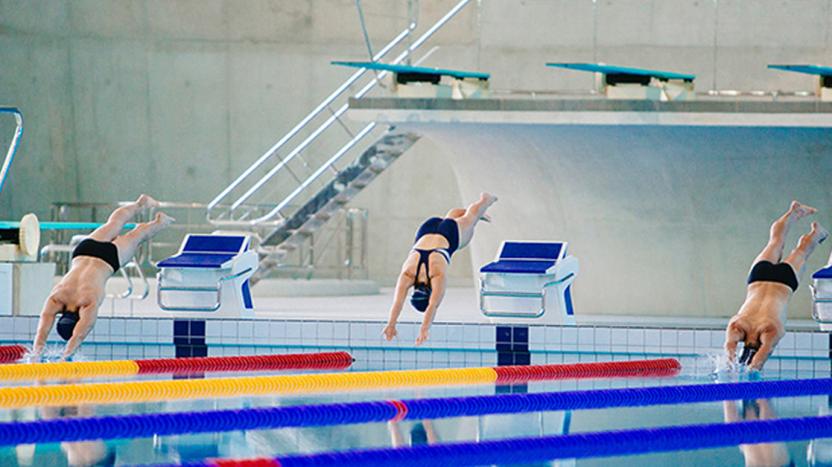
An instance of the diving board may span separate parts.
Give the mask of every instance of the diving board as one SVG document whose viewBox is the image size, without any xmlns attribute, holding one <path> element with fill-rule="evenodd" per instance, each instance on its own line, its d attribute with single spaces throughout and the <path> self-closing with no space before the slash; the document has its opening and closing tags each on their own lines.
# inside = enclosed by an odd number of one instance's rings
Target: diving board
<svg viewBox="0 0 832 467">
<path fill-rule="evenodd" d="M 769 69 L 773 69 L 798 73 L 817 76 L 817 85 L 816 92 L 822 101 L 832 101 L 832 67 L 816 65 L 802 64 L 773 64 L 768 66 Z"/>
<path fill-rule="evenodd" d="M 91 222 L 79 222 L 59 221 L 57 222 L 40 222 L 39 225 L 41 231 L 53 231 L 76 230 L 94 230 L 103 225 L 103 223 Z M 19 229 L 22 223 L 15 221 L 0 221 L 0 230 L 9 229 Z M 135 228 L 136 224 L 132 223 L 124 224 L 124 229 L 131 229 Z"/>
<path fill-rule="evenodd" d="M 391 89 L 398 97 L 424 97 L 453 98 L 457 99 L 481 97 L 488 93 L 489 73 L 407 65 L 360 61 L 331 61 L 332 65 L 366 69 L 381 72 L 378 78 L 385 78 L 387 73 L 392 74 Z"/>
<path fill-rule="evenodd" d="M 692 74 L 650 69 L 637 68 L 591 63 L 581 63 L 552 62 L 546 63 L 546 67 L 560 68 L 578 71 L 591 72 L 596 74 L 598 91 L 613 99 L 642 99 L 667 101 L 674 100 L 688 100 L 694 98 L 694 82 L 696 75 Z"/>
</svg>

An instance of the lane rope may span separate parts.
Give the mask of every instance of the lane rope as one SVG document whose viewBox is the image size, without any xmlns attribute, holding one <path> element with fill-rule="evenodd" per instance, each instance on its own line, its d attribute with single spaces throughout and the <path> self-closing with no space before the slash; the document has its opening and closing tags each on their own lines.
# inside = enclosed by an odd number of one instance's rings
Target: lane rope
<svg viewBox="0 0 832 467">
<path fill-rule="evenodd" d="M 168 435 L 262 429 L 291 428 L 379 422 L 551 411 L 578 410 L 710 402 L 727 400 L 832 395 L 832 378 L 821 379 L 769 381 L 571 391 L 524 394 L 503 394 L 499 395 L 321 404 L 284 407 L 268 407 L 206 411 L 122 415 L 98 417 L 0 423 L 0 445 L 149 437 L 155 435 Z"/>
<path fill-rule="evenodd" d="M 763 443 L 796 441 L 832 437 L 832 416 L 774 419 L 764 420 L 608 431 L 476 442 L 461 442 L 433 445 L 346 451 L 256 459 L 216 459 L 180 464 L 189 467 L 299 467 L 340 466 L 383 467 L 392 465 L 422 467 L 426 465 L 451 465 L 456 466 L 506 464 L 523 464 L 558 459 L 573 459 L 630 455 L 683 450 L 691 450 Z"/>
<path fill-rule="evenodd" d="M 328 352 L 324 353 L 263 355 L 257 356 L 192 357 L 184 358 L 75 362 L 32 363 L 9 365 L 0 365 L 0 380 L 43 380 L 125 376 L 168 373 L 177 374 L 189 374 L 207 372 L 226 372 L 307 369 L 346 369 L 352 364 L 354 358 L 347 352 Z"/>
<path fill-rule="evenodd" d="M 246 377 L 122 382 L 6 387 L 0 388 L 0 407 L 9 408 L 32 406 L 54 406 L 84 404 L 109 404 L 159 401 L 166 400 L 330 392 L 400 387 L 487 384 L 502 384 L 515 382 L 575 378 L 654 376 L 669 376 L 677 374 L 682 367 L 677 359 L 665 359 L 507 367 L 460 368 L 392 371 L 250 376 Z"/>
</svg>

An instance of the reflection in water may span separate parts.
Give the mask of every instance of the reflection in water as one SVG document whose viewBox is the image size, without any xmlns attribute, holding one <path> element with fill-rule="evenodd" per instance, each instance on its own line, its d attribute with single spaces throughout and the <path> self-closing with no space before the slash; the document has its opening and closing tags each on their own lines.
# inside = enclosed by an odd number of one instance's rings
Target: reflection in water
<svg viewBox="0 0 832 467">
<path fill-rule="evenodd" d="M 832 438 L 812 439 L 807 448 L 807 463 L 811 466 L 832 466 Z M 830 416 L 830 408 L 832 408 L 832 396 L 829 397 L 828 405 L 821 407 L 818 414 L 820 416 Z"/>
<path fill-rule="evenodd" d="M 87 467 L 95 467 L 114 466 L 116 461 L 116 454 L 107 447 L 103 441 L 91 441 L 63 442 L 59 445 L 66 456 L 67 462 L 70 466 Z M 41 417 L 46 420 L 60 418 L 92 417 L 95 413 L 91 405 L 81 405 L 79 406 L 57 407 L 45 407 L 41 408 Z"/>
<path fill-rule="evenodd" d="M 760 443 L 758 444 L 743 444 L 738 446 L 744 457 L 746 466 L 790 466 L 794 464 L 790 457 L 785 443 Z M 727 401 L 723 402 L 724 418 L 727 423 L 742 421 L 765 420 L 775 420 L 777 416 L 767 399 L 743 400 L 741 414 L 735 401 Z"/>
<path fill-rule="evenodd" d="M 436 430 L 431 420 L 422 420 L 414 423 L 410 429 L 410 446 L 429 445 L 436 444 L 439 440 Z M 401 432 L 401 422 L 391 421 L 387 424 L 391 439 L 391 445 L 395 448 L 401 447 L 407 445 Z"/>
</svg>

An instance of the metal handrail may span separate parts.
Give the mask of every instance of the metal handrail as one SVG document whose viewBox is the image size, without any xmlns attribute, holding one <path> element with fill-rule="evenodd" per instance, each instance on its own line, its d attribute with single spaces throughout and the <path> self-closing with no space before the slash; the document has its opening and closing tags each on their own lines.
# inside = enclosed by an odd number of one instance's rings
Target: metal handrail
<svg viewBox="0 0 832 467">
<path fill-rule="evenodd" d="M 207 209 L 207 219 L 212 222 L 211 212 L 230 192 L 236 188 L 250 175 L 277 152 L 286 143 L 298 133 L 313 119 L 317 116 L 331 104 L 345 91 L 364 75 L 366 68 L 357 71 L 352 75 L 325 99 L 265 153 L 260 157 L 208 204 Z M 381 59 L 412 32 L 410 25 L 404 30 L 374 56 L 374 62 Z"/>
<path fill-rule="evenodd" d="M 245 202 L 255 193 L 259 190 L 293 159 L 298 155 L 334 122 L 348 110 L 350 104 L 346 103 L 339 108 L 324 122 L 274 167 L 269 171 L 231 205 L 232 211 Z M 410 57 L 412 53 L 431 37 L 466 6 L 471 0 L 461 0 L 455 6 L 393 60 L 389 63 L 397 64 Z M 208 215 L 208 221 L 216 224 L 237 225 L 255 225 L 273 219 L 287 203 L 280 202 L 278 206 L 267 214 L 251 220 L 242 221 L 210 219 L 211 204 L 209 204 Z M 354 98 L 361 98 L 376 86 L 381 78 L 385 77 L 389 72 L 384 70 L 355 94 Z M 370 124 L 360 132 L 361 138 L 354 138 L 338 151 L 338 157 L 357 144 L 376 125 Z M 323 172 L 316 171 L 294 191 L 289 196 L 293 199 Z M 244 174 L 232 183 L 236 187 L 241 178 L 250 174 L 255 169 L 251 167 Z M 300 129 L 300 124 L 290 132 L 292 137 Z M 227 189 L 214 201 L 218 201 L 231 190 Z M 379 55 L 388 51 L 391 47 L 392 41 Z M 352 76 L 362 74 L 367 69 L 363 69 Z M 258 166 L 263 163 L 259 160 L 254 164 Z M 289 139 L 285 136 L 281 141 Z M 406 31 L 410 31 L 411 24 Z M 332 165 L 327 162 L 326 167 Z"/>
<path fill-rule="evenodd" d="M 311 175 L 297 188 L 285 198 L 271 211 L 257 219 L 250 221 L 254 224 L 266 221 L 276 216 L 279 212 L 293 201 L 302 192 L 338 161 L 338 160 L 370 132 L 375 128 L 376 122 L 371 122 L 346 144 L 335 153 L 336 154 L 320 167 Z"/>
<path fill-rule="evenodd" d="M 1 193 L 19 144 L 20 139 L 23 133 L 23 116 L 20 110 L 14 107 L 0 107 L 0 113 L 9 113 L 14 116 L 16 123 L 16 129 L 8 150 L 3 164 L 0 168 L 0 191 Z"/>
</svg>

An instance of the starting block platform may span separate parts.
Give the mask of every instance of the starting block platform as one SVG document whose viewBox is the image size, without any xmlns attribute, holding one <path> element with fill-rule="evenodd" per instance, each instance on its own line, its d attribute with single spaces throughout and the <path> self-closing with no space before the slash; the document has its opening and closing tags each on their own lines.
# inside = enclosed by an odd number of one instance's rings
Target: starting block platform
<svg viewBox="0 0 832 467">
<path fill-rule="evenodd" d="M 458 99 L 487 97 L 489 93 L 488 84 L 490 77 L 488 73 L 446 69 L 374 62 L 350 61 L 332 61 L 331 65 L 342 66 L 392 73 L 391 89 L 397 97 L 422 98 L 449 98 Z"/>
<path fill-rule="evenodd" d="M 186 316 L 192 317 L 194 313 L 206 313 L 214 317 L 237 317 L 253 314 L 253 305 L 250 292 L 249 279 L 258 268 L 259 260 L 257 253 L 250 249 L 251 237 L 246 235 L 189 234 L 185 238 L 177 254 L 158 263 L 159 272 L 157 276 L 157 304 L 163 311 L 180 312 L 187 312 Z"/>
<path fill-rule="evenodd" d="M 547 63 L 545 66 L 559 68 L 596 73 L 598 90 L 611 99 L 641 99 L 666 101 L 689 100 L 694 99 L 694 85 L 695 75 L 675 72 L 588 63 Z"/>
<path fill-rule="evenodd" d="M 818 77 L 816 92 L 822 101 L 832 101 L 832 67 L 803 64 L 773 64 L 768 66 L 769 69 L 774 69 L 805 74 L 813 75 Z"/>
<path fill-rule="evenodd" d="M 820 324 L 822 330 L 827 331 L 832 330 L 832 263 L 815 272 L 812 276 L 812 283 L 810 287 L 813 299 L 813 311 L 812 315 L 816 322 Z"/>
<path fill-rule="evenodd" d="M 574 324 L 574 311 L 571 294 L 571 286 L 579 270 L 578 260 L 573 256 L 567 255 L 567 242 L 531 242 L 507 241 L 502 244 L 496 260 L 480 268 L 480 307 L 482 314 L 496 323 L 514 324 L 533 320 L 542 324 Z"/>
</svg>

